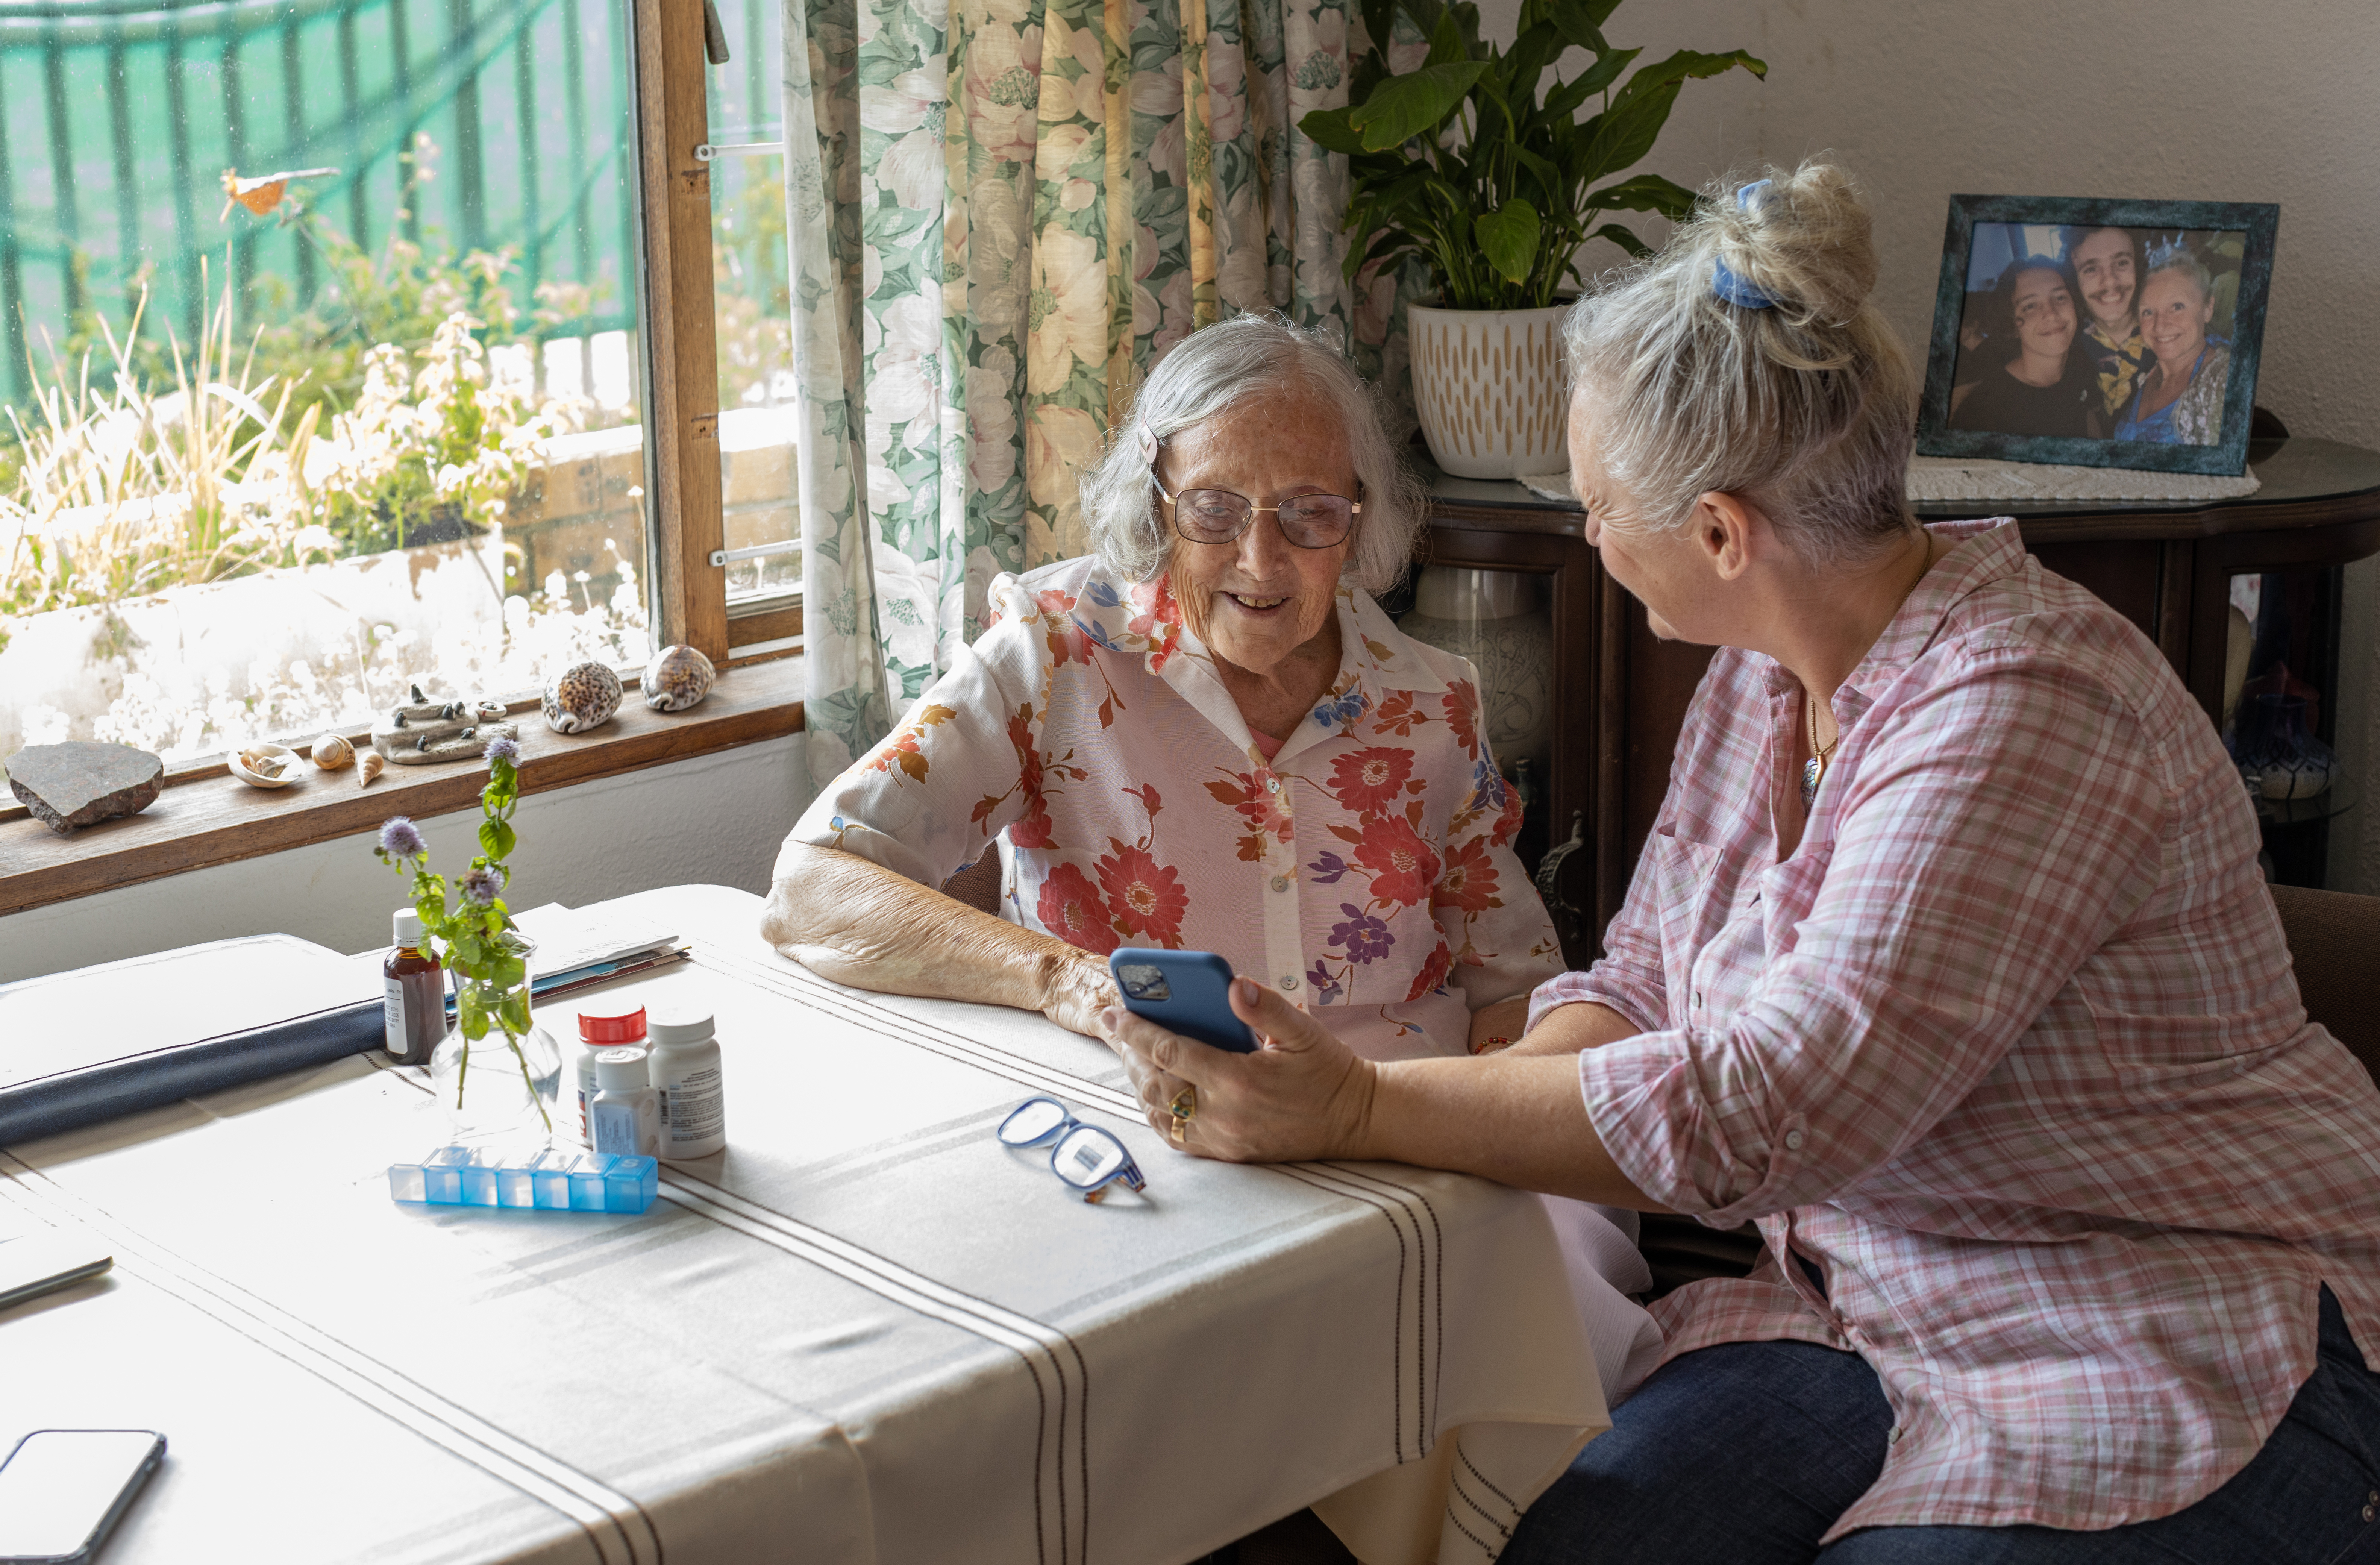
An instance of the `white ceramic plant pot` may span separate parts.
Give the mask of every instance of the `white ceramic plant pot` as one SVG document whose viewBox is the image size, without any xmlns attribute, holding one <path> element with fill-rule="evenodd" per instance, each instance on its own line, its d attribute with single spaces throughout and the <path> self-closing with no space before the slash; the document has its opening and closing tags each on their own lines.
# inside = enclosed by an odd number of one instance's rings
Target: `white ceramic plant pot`
<svg viewBox="0 0 2380 1565">
<path fill-rule="evenodd" d="M 1560 323 L 1568 307 L 1503 311 L 1447 309 L 1417 305 L 1409 307 L 1412 377 L 1418 418 L 1431 454 L 1449 474 L 1474 479 L 1510 479 L 1520 475 L 1560 471 L 1567 467 Z"/>
</svg>

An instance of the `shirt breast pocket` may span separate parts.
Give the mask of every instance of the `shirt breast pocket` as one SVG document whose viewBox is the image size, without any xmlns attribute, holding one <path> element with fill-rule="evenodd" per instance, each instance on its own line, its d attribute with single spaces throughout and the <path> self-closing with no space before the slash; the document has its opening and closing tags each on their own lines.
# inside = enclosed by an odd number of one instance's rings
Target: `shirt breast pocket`
<svg viewBox="0 0 2380 1565">
<path fill-rule="evenodd" d="M 1721 852 L 1717 846 L 1679 837 L 1660 827 L 1647 843 L 1649 876 L 1660 940 L 1663 969 L 1674 1021 L 1684 1014 L 1688 1001 L 1694 956 L 1709 939 L 1716 867 Z"/>
</svg>

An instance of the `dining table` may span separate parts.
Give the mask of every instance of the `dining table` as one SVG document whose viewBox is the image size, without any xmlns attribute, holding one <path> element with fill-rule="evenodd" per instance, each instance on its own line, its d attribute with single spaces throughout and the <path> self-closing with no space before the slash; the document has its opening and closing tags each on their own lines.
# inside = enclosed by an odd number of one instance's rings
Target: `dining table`
<svg viewBox="0 0 2380 1565">
<path fill-rule="evenodd" d="M 659 1167 L 658 1198 L 642 1213 L 513 1209 L 395 1201 L 387 1174 L 452 1139 L 428 1073 L 372 1049 L 0 1147 L 0 1241 L 57 1230 L 106 1246 L 111 1270 L 0 1311 L 0 1453 L 34 1428 L 154 1428 L 168 1454 L 103 1552 L 103 1565 L 562 1562 L 615 1565 L 969 1561 L 971 1565 L 1182 1565 L 1310 1506 L 1366 1565 L 1472 1565 L 1499 1556 L 1522 1510 L 1609 1421 L 1594 1345 L 1544 1201 L 1479 1177 L 1349 1159 L 1247 1166 L 1185 1156 L 1150 1128 L 1111 1050 L 1028 1012 L 857 990 L 811 973 L 762 939 L 760 898 L 725 886 L 675 886 L 615 900 L 601 912 L 670 926 L 686 958 L 539 1004 L 539 1025 L 574 1039 L 580 1009 L 713 1015 L 724 1077 L 725 1150 Z M 178 1038 L 193 1018 L 273 1013 L 273 964 L 345 961 L 358 1001 L 380 994 L 379 952 L 342 959 L 294 928 L 275 946 L 205 947 L 0 989 L 0 1061 L 22 1044 L 42 996 L 45 1030 L 92 1006 Z M 1004 1146 L 995 1130 L 1022 1101 L 1044 1094 L 1122 1139 L 1148 1182 L 1087 1203 L 1053 1175 L 1049 1150 Z M 565 1071 L 556 1135 L 575 1131 Z"/>
</svg>

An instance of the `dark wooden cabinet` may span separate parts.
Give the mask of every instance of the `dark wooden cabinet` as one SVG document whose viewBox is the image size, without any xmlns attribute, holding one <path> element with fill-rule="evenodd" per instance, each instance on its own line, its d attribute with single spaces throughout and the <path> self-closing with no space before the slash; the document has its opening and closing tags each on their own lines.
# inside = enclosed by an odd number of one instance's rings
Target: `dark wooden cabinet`
<svg viewBox="0 0 2380 1565">
<path fill-rule="evenodd" d="M 1582 845 L 1563 865 L 1557 914 L 1573 961 L 1588 959 L 1619 904 L 1666 790 L 1674 741 L 1712 649 L 1655 638 L 1640 606 L 1602 572 L 1576 506 L 1542 499 L 1518 485 L 1434 476 L 1426 563 L 1540 573 L 1551 578 L 1557 733 L 1541 806 L 1553 843 L 1579 830 Z M 1924 521 L 2015 515 L 2028 547 L 2051 569 L 2086 587 L 2136 624 L 2157 646 L 2204 709 L 2219 723 L 2224 696 L 2228 585 L 2235 575 L 2340 565 L 2380 552 L 2380 454 L 2325 440 L 2288 439 L 2251 443 L 2250 461 L 2263 486 L 2249 497 L 2203 503 L 2095 502 L 2052 505 L 1927 503 L 1914 507 Z"/>
</svg>

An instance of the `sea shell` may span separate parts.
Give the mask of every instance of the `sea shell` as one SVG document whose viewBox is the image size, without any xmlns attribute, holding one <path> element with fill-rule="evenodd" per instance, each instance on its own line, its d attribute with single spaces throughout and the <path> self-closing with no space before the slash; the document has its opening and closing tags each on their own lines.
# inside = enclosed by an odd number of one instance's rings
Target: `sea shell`
<svg viewBox="0 0 2380 1565">
<path fill-rule="evenodd" d="M 362 753 L 358 759 L 358 777 L 359 788 L 369 786 L 382 772 L 387 763 L 383 756 L 375 750 Z"/>
<path fill-rule="evenodd" d="M 294 751 L 279 745 L 259 744 L 234 753 L 227 760 L 227 770 L 251 786 L 268 790 L 285 787 L 298 779 L 298 758 Z"/>
<path fill-rule="evenodd" d="M 620 706 L 624 693 L 620 678 L 603 663 L 589 661 L 572 666 L 549 684 L 541 695 L 540 705 L 545 721 L 557 733 L 573 734 L 589 731 L 610 720 Z"/>
<path fill-rule="evenodd" d="M 355 761 L 355 750 L 351 742 L 342 735 L 327 732 L 314 740 L 311 748 L 312 762 L 317 769 L 327 771 L 344 769 Z"/>
<path fill-rule="evenodd" d="M 662 649 L 648 664 L 640 680 L 644 703 L 652 710 L 669 712 L 684 710 L 699 703 L 710 691 L 716 680 L 715 667 L 707 656 L 691 646 L 678 645 Z"/>
</svg>

